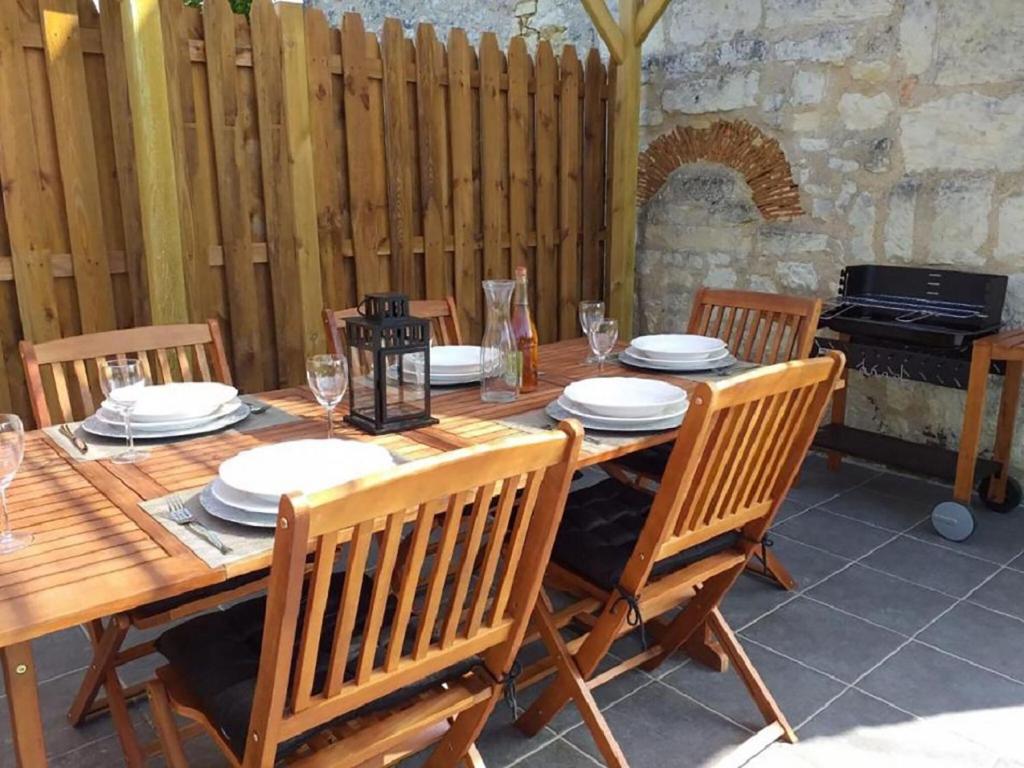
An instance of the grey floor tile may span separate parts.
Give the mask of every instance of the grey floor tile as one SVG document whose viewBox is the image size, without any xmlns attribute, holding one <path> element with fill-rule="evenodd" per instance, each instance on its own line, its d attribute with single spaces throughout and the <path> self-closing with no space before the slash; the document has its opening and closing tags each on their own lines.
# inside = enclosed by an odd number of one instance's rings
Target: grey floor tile
<svg viewBox="0 0 1024 768">
<path fill-rule="evenodd" d="M 1022 723 L 1024 719 L 1024 686 L 959 659 L 913 641 L 857 684 L 866 691 L 928 720 L 937 728 L 957 733 L 1006 757 L 1019 756 Z"/>
<path fill-rule="evenodd" d="M 863 488 L 897 498 L 912 499 L 930 507 L 936 504 L 950 499 L 953 491 L 949 485 L 922 478 L 890 472 L 884 472 L 864 483 Z"/>
<path fill-rule="evenodd" d="M 110 768 L 124 765 L 123 753 L 119 742 L 116 736 L 110 736 L 78 749 L 55 758 L 50 761 L 51 768 Z M 0 758 L 0 766 L 5 764 Z"/>
<path fill-rule="evenodd" d="M 808 510 L 802 514 L 783 523 L 775 528 L 775 533 L 824 550 L 835 555 L 851 559 L 859 558 L 884 543 L 893 536 L 892 532 L 858 522 L 854 520 L 831 513 L 819 507 Z"/>
<path fill-rule="evenodd" d="M 958 605 L 919 635 L 919 640 L 1011 677 L 1024 683 L 1024 621 L 991 611 L 980 606 L 965 602 Z"/>
<path fill-rule="evenodd" d="M 846 461 L 838 472 L 831 472 L 827 467 L 823 456 L 812 454 L 807 457 L 797 482 L 788 495 L 788 500 L 809 505 L 814 505 L 831 498 L 870 479 L 878 474 L 878 470 L 871 469 Z"/>
<path fill-rule="evenodd" d="M 972 594 L 970 601 L 998 611 L 1012 615 L 1024 620 L 1024 573 L 1007 569 L 999 572 Z"/>
<path fill-rule="evenodd" d="M 742 631 L 744 636 L 846 682 L 852 682 L 894 650 L 905 640 L 902 636 L 824 605 L 800 597 Z"/>
<path fill-rule="evenodd" d="M 780 507 L 775 517 L 774 524 L 778 524 L 787 519 L 799 514 L 809 507 L 807 504 L 800 503 L 796 501 L 787 499 Z"/>
<path fill-rule="evenodd" d="M 930 517 L 933 505 L 910 497 L 897 497 L 884 495 L 861 486 L 841 494 L 833 499 L 823 502 L 821 507 L 831 512 L 863 522 L 894 531 L 903 531 Z"/>
<path fill-rule="evenodd" d="M 772 552 L 783 564 L 797 582 L 799 588 L 805 588 L 827 577 L 845 566 L 849 561 L 848 559 L 799 542 L 785 536 L 773 536 Z"/>
<path fill-rule="evenodd" d="M 592 768 L 600 764 L 567 742 L 561 739 L 556 739 L 517 764 L 525 768 Z M 501 768 L 500 764 L 497 768 Z"/>
<path fill-rule="evenodd" d="M 752 662 L 793 727 L 805 720 L 843 690 L 843 684 L 788 659 L 772 651 L 747 643 L 744 647 Z M 733 668 L 721 674 L 696 663 L 690 663 L 663 677 L 662 681 L 707 706 L 752 730 L 757 730 L 764 726 L 764 721 L 741 680 Z"/>
<path fill-rule="evenodd" d="M 662 768 L 683 756 L 686 765 L 708 765 L 742 743 L 750 734 L 725 719 L 687 699 L 673 689 L 659 682 L 655 682 L 607 709 L 604 714 L 632 768 Z M 592 756 L 599 755 L 587 728 L 582 725 L 568 732 L 565 738 Z"/>
<path fill-rule="evenodd" d="M 756 576 L 744 575 L 739 578 L 727 594 L 722 604 L 723 615 L 734 629 L 739 629 L 749 624 L 783 603 L 793 598 L 793 594 L 780 588 L 776 585 Z"/>
<path fill-rule="evenodd" d="M 530 739 L 515 727 L 513 715 L 509 707 L 502 702 L 494 710 L 477 742 L 478 747 L 486 765 L 505 766 L 535 750 L 543 743 L 555 737 L 555 732 L 548 727 Z M 532 702 L 540 692 L 542 686 L 538 685 L 520 695 L 520 705 L 524 706 Z"/>
<path fill-rule="evenodd" d="M 983 560 L 907 536 L 901 536 L 868 556 L 863 561 L 866 565 L 957 597 L 964 597 L 997 570 L 998 566 L 988 561 Z"/>
<path fill-rule="evenodd" d="M 935 532 L 929 520 L 924 521 L 909 532 L 911 536 L 1003 564 L 1015 559 L 1024 551 L 1024 516 L 1015 513 L 1001 514 L 985 509 L 976 504 L 973 508 L 976 520 L 976 527 L 972 536 L 963 542 L 955 543 L 945 540 Z"/>
<path fill-rule="evenodd" d="M 835 607 L 908 636 L 914 634 L 954 604 L 955 600 L 936 591 L 915 585 L 878 571 L 853 564 L 852 566 L 834 575 L 808 591 L 809 596 Z"/>
<path fill-rule="evenodd" d="M 802 739 L 824 738 L 840 736 L 857 728 L 875 728 L 909 722 L 915 719 L 913 716 L 862 692 L 851 688 L 807 722 L 800 727 L 798 736 Z"/>
</svg>

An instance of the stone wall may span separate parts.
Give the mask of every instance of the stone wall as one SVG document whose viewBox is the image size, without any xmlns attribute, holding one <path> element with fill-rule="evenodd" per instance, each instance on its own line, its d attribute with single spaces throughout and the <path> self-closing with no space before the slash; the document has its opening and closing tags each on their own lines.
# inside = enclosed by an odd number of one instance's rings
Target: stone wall
<svg viewBox="0 0 1024 768">
<path fill-rule="evenodd" d="M 792 165 L 807 215 L 786 223 L 766 223 L 760 217 L 741 176 L 722 166 L 692 165 L 675 172 L 661 192 L 640 211 L 638 267 L 639 322 L 649 332 L 683 327 L 695 288 L 706 285 L 828 296 L 835 292 L 840 269 L 849 263 L 936 264 L 1010 275 L 1007 321 L 1024 324 L 1024 0 L 674 0 L 646 44 L 642 123 L 643 143 L 679 124 L 701 126 L 720 119 L 746 119 L 780 141 Z M 504 41 L 514 34 L 589 47 L 596 39 L 578 0 L 425 0 L 371 0 L 361 3 L 314 0 L 336 16 L 341 10 L 358 9 L 373 29 L 386 14 L 399 17 L 411 27 L 420 19 L 435 23 L 441 32 L 453 24 L 465 27 L 472 37 L 489 28 Z M 851 423 L 914 439 L 954 445 L 960 428 L 964 394 L 924 385 L 854 376 L 849 406 Z M 1016 442 L 1024 446 L 1024 424 Z"/>
</svg>

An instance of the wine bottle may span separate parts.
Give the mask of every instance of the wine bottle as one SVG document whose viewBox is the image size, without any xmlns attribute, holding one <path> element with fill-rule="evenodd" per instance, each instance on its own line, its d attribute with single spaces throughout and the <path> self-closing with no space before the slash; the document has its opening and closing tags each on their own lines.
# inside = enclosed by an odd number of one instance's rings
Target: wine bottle
<svg viewBox="0 0 1024 768">
<path fill-rule="evenodd" d="M 515 268 L 515 292 L 513 301 L 512 322 L 513 333 L 519 353 L 520 381 L 520 391 L 525 393 L 535 390 L 538 384 L 538 334 L 529 307 L 527 270 L 523 265 Z"/>
</svg>

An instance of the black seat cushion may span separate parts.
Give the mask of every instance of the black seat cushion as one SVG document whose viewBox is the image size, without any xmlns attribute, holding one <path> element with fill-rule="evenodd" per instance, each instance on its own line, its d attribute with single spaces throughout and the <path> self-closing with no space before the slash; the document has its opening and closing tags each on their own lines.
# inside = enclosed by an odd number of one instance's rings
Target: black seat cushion
<svg viewBox="0 0 1024 768">
<path fill-rule="evenodd" d="M 610 479 L 570 494 L 554 546 L 552 561 L 605 590 L 610 591 L 616 588 L 642 531 L 654 497 L 614 480 Z M 733 547 L 739 539 L 738 532 L 727 532 L 657 563 L 651 572 L 654 577 L 666 575 L 709 556 Z"/>
<path fill-rule="evenodd" d="M 615 459 L 613 463 L 630 471 L 657 479 L 663 475 L 669 459 L 674 443 L 671 442 L 654 446 L 644 450 L 631 453 Z"/>
<path fill-rule="evenodd" d="M 160 614 L 218 594 L 226 593 L 238 588 L 255 582 L 267 576 L 268 572 L 264 569 L 234 577 L 224 582 L 197 589 L 189 592 L 142 606 L 131 611 L 132 620 L 144 620 Z"/>
<path fill-rule="evenodd" d="M 156 642 L 157 649 L 164 655 L 239 758 L 243 756 L 255 692 L 266 607 L 266 597 L 258 597 L 224 610 L 201 615 L 167 631 Z M 474 657 L 344 715 L 337 722 L 389 708 L 447 680 L 462 676 L 480 660 Z M 332 576 L 314 678 L 314 691 L 321 689 L 326 676 L 345 575 L 341 571 Z M 347 658 L 350 673 L 362 649 L 358 641 L 369 605 L 373 587 L 372 579 L 364 577 L 352 647 Z M 283 742 L 277 751 L 277 759 L 282 759 L 302 745 L 308 739 L 308 733 Z M 381 637 L 387 639 L 394 608 L 394 598 L 390 598 Z M 415 636 L 415 627 L 411 621 L 406 636 L 409 644 Z M 386 649 L 386 644 L 379 643 L 378 663 Z M 303 601 L 298 622 L 301 628 L 305 605 Z"/>
</svg>

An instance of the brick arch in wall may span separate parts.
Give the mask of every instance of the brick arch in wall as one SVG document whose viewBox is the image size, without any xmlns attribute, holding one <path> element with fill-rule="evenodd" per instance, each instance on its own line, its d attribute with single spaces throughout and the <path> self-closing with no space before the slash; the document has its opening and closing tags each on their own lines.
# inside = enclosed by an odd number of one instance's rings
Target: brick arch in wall
<svg viewBox="0 0 1024 768">
<path fill-rule="evenodd" d="M 800 203 L 798 186 L 793 179 L 790 165 L 778 141 L 746 121 L 718 121 L 705 128 L 679 127 L 654 139 L 639 156 L 637 202 L 644 204 L 654 197 L 667 181 L 670 174 L 684 164 L 699 162 L 719 163 L 734 169 L 744 177 L 751 190 L 753 201 L 766 220 L 784 220 L 794 218 L 804 213 Z"/>
</svg>

